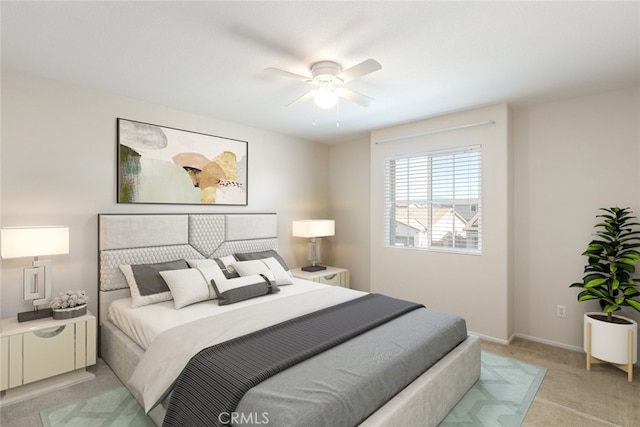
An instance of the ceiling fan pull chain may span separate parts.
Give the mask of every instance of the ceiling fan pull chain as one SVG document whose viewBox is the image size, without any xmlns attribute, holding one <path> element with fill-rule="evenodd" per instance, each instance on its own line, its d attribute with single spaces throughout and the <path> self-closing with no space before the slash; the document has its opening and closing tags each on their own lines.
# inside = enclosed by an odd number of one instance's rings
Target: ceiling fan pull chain
<svg viewBox="0 0 640 427">
<path fill-rule="evenodd" d="M 336 104 L 336 127 L 339 127 L 340 124 L 339 119 L 339 110 L 340 102 L 338 98 L 338 102 Z"/>
</svg>

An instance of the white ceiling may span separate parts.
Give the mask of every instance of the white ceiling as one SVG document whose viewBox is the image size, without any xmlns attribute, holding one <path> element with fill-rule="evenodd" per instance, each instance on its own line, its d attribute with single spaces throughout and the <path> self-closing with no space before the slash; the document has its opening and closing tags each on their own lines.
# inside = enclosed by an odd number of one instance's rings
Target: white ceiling
<svg viewBox="0 0 640 427">
<path fill-rule="evenodd" d="M 482 2 L 304 1 L 218 2 L 163 1 L 1 2 L 1 67 L 94 88 L 219 119 L 231 121 L 315 141 L 334 143 L 365 135 L 372 129 L 483 105 L 505 102 L 518 106 L 637 85 L 640 77 L 640 2 Z M 264 72 L 265 67 L 275 67 L 306 75 L 311 63 L 331 59 L 348 68 L 368 58 L 375 58 L 384 68 L 348 84 L 350 88 L 377 100 L 368 107 L 341 101 L 339 111 L 340 126 L 336 128 L 336 110 L 316 110 L 316 126 L 312 126 L 314 111 L 311 101 L 284 107 L 310 88 L 304 83 Z"/>
</svg>

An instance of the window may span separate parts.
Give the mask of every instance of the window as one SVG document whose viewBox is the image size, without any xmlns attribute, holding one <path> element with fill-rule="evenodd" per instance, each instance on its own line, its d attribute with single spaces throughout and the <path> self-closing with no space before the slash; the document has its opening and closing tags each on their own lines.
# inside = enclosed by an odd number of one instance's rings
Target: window
<svg viewBox="0 0 640 427">
<path fill-rule="evenodd" d="M 467 253 L 480 253 L 482 248 L 481 206 L 481 146 L 471 146 L 451 150 L 405 155 L 385 159 L 385 186 L 384 191 L 385 213 L 385 246 L 430 249 L 439 249 Z"/>
</svg>

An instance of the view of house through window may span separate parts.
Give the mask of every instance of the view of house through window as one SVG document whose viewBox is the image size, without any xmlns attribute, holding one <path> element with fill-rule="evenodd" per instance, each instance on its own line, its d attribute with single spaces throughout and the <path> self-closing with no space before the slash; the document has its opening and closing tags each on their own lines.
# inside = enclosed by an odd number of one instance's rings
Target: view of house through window
<svg viewBox="0 0 640 427">
<path fill-rule="evenodd" d="M 407 155 L 385 159 L 385 246 L 432 249 L 439 248 L 468 253 L 480 253 L 482 248 L 481 205 L 481 146 L 470 146 L 451 150 Z"/>
</svg>

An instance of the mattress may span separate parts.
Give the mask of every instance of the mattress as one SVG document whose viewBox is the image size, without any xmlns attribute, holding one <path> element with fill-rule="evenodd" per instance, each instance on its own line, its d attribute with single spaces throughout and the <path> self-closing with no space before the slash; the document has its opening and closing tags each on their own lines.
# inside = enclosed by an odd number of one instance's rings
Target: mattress
<svg viewBox="0 0 640 427">
<path fill-rule="evenodd" d="M 292 278 L 294 285 L 280 286 L 280 292 L 259 298 L 255 298 L 225 306 L 219 306 L 216 299 L 195 304 L 176 310 L 173 301 L 168 301 L 131 309 L 131 298 L 125 298 L 114 301 L 109 307 L 108 314 L 108 319 L 145 351 L 159 334 L 172 328 L 212 316 L 223 316 L 227 313 L 256 305 L 268 300 L 288 299 L 296 295 L 315 291 L 328 287 L 325 285 L 298 278 Z M 335 288 L 335 292 L 345 296 L 345 300 L 364 295 L 364 292 L 339 288 Z M 279 317 L 279 321 L 288 320 L 289 316 Z M 293 317 L 296 311 L 291 311 Z"/>
<path fill-rule="evenodd" d="M 257 426 L 267 417 L 270 425 L 284 427 L 304 426 L 309 427 L 321 427 L 331 425 L 353 426 L 358 425 L 423 373 L 429 369 L 467 338 L 465 321 L 457 316 L 422 308 L 406 314 L 292 367 L 260 383 L 246 393 L 235 410 L 241 420 L 233 425 Z M 250 414 L 263 414 L 263 419 L 252 418 Z"/>
<path fill-rule="evenodd" d="M 215 313 L 216 303 L 210 304 L 212 311 L 211 315 L 172 327 L 157 335 L 146 351 L 130 379 L 129 384 L 143 400 L 145 410 L 149 411 L 161 400 L 189 360 L 196 354 L 203 349 L 297 317 L 366 295 L 364 292 L 333 286 L 318 284 L 302 280 L 288 286 L 283 286 L 278 294 L 263 296 L 231 305 L 229 309 Z M 167 315 L 173 314 L 171 310 L 167 310 Z M 244 304 L 253 300 L 255 304 Z"/>
</svg>

